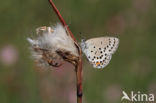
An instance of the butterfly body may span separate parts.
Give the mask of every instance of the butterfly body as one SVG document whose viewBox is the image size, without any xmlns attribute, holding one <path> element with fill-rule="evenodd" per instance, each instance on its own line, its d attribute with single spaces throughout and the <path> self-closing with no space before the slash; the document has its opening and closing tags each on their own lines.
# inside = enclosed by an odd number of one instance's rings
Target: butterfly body
<svg viewBox="0 0 156 103">
<path fill-rule="evenodd" d="M 81 44 L 82 50 L 87 57 L 88 61 L 92 64 L 94 68 L 103 68 L 108 65 L 111 59 L 112 55 L 116 50 L 118 46 L 119 42 L 119 39 L 114 37 L 97 37 L 99 38 L 94 38 L 86 40 L 87 41 L 82 40 Z"/>
</svg>

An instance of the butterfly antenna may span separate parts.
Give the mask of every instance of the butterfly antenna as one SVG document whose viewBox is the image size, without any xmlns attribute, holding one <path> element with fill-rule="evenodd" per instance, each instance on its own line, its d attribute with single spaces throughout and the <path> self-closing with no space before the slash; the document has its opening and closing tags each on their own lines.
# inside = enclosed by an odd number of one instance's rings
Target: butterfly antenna
<svg viewBox="0 0 156 103">
<path fill-rule="evenodd" d="M 86 40 L 86 36 L 81 32 L 79 32 L 80 38 L 82 40 Z"/>
</svg>

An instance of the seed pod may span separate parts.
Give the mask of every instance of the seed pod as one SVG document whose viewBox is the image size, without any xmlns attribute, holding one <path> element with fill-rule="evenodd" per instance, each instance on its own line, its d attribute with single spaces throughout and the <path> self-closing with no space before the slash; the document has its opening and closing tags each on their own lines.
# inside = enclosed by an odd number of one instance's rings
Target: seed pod
<svg viewBox="0 0 156 103">
<path fill-rule="evenodd" d="M 57 67 L 61 65 L 62 65 L 63 61 L 65 60 L 69 62 L 73 60 L 68 60 L 66 59 L 71 59 L 71 56 L 76 59 L 79 55 L 77 49 L 72 38 L 67 34 L 66 29 L 60 24 L 58 24 L 52 27 L 41 27 L 36 29 L 36 33 L 38 34 L 36 38 L 35 39 L 27 38 L 28 41 L 31 45 L 31 50 L 32 56 L 39 66 L 43 66 L 44 68 L 51 67 Z M 68 52 L 69 54 L 68 56 L 64 56 L 67 54 L 57 54 L 61 52 L 62 53 L 66 53 Z M 63 59 L 66 57 L 70 57 L 70 58 Z M 74 64 L 73 62 L 70 63 Z M 62 57 L 63 56 L 65 57 Z"/>
</svg>

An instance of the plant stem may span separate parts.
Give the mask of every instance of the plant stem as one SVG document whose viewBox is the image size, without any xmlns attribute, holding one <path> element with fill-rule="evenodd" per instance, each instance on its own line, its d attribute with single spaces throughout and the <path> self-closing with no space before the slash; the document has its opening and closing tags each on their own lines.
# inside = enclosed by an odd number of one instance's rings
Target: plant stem
<svg viewBox="0 0 156 103">
<path fill-rule="evenodd" d="M 79 54 L 79 59 L 77 65 L 75 66 L 76 68 L 75 67 L 76 71 L 75 69 L 76 73 L 76 81 L 77 95 L 77 103 L 82 103 L 82 92 L 83 94 L 82 89 L 82 52 L 80 47 L 73 34 L 70 29 L 61 15 L 59 11 L 56 7 L 52 0 L 48 0 L 53 9 L 58 17 L 63 26 L 65 27 L 68 33 L 75 42 L 75 44 L 77 47 Z"/>
<path fill-rule="evenodd" d="M 75 37 L 74 36 L 66 23 L 59 11 L 56 7 L 53 1 L 52 0 L 48 0 L 53 9 L 58 17 L 60 21 L 65 28 L 67 28 L 67 30 L 74 41 L 76 41 Z"/>
<path fill-rule="evenodd" d="M 82 98 L 83 94 L 82 87 L 82 58 L 80 58 L 78 64 L 77 71 L 76 72 L 77 86 L 77 103 L 82 103 Z"/>
</svg>

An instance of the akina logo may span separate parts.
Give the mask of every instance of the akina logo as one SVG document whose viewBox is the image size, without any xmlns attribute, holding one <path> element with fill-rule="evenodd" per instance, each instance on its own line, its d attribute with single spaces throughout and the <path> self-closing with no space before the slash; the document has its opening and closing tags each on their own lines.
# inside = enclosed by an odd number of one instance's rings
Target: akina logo
<svg viewBox="0 0 156 103">
<path fill-rule="evenodd" d="M 155 98 L 154 94 L 150 93 L 152 94 L 148 94 L 142 93 L 139 91 L 137 92 L 131 91 L 129 95 L 124 91 L 122 93 L 123 95 L 121 99 L 121 101 L 128 100 L 128 101 L 137 102 L 152 102 L 156 99 Z"/>
</svg>

